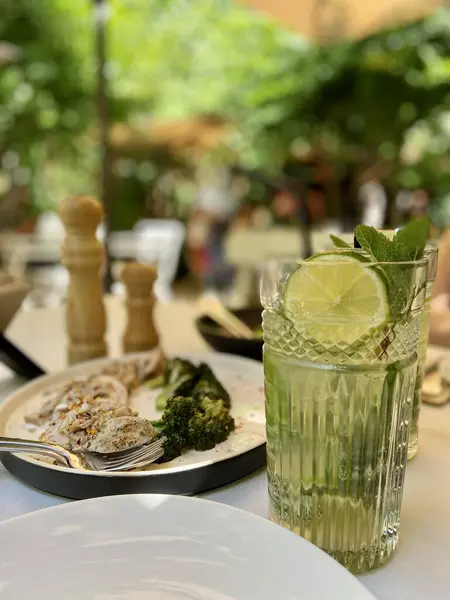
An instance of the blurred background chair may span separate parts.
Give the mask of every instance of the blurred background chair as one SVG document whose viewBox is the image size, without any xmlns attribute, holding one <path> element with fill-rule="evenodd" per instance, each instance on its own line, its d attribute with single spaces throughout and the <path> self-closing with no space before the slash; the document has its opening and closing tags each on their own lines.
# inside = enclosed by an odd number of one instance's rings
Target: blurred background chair
<svg viewBox="0 0 450 600">
<path fill-rule="evenodd" d="M 165 302 L 173 299 L 172 285 L 175 279 L 186 234 L 186 227 L 178 220 L 148 219 L 143 219 L 136 224 L 134 231 L 136 238 L 136 258 L 138 262 L 154 264 L 158 271 L 158 277 L 155 286 L 155 294 L 158 300 Z"/>
<path fill-rule="evenodd" d="M 24 268 L 30 287 L 30 291 L 22 306 L 25 310 L 45 306 L 56 306 L 62 302 L 65 296 L 68 283 L 68 275 L 65 268 L 59 262 L 61 245 L 64 238 L 64 228 L 57 213 L 49 211 L 43 213 L 38 216 L 34 233 L 20 238 L 24 245 Z"/>
<path fill-rule="evenodd" d="M 132 231 L 126 232 L 114 232 L 110 234 L 109 241 L 110 253 L 113 258 L 124 260 L 133 259 L 139 262 L 155 265 L 158 271 L 158 275 L 154 290 L 158 300 L 164 302 L 170 301 L 173 297 L 172 287 L 177 271 L 186 234 L 186 227 L 179 221 L 166 219 L 143 219 L 138 221 Z M 112 269 L 115 281 L 112 287 L 112 293 L 120 295 L 124 295 L 124 285 L 118 280 L 121 264 Z"/>
</svg>

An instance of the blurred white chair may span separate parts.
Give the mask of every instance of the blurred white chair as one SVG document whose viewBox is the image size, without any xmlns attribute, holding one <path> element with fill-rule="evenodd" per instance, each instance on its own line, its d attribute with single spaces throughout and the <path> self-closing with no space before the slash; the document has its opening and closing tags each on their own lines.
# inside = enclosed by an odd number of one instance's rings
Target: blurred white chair
<svg viewBox="0 0 450 600">
<path fill-rule="evenodd" d="M 23 304 L 23 310 L 32 310 L 43 307 L 54 308 L 63 303 L 66 296 L 69 280 L 69 276 L 67 270 L 61 265 L 43 266 L 30 270 L 27 279 L 31 286 L 31 289 Z"/>
<path fill-rule="evenodd" d="M 64 227 L 60 218 L 56 212 L 44 212 L 37 219 L 35 236 L 40 240 L 44 240 L 49 243 L 54 243 L 58 244 L 62 243 L 65 234 L 64 231 Z"/>
<path fill-rule="evenodd" d="M 27 263 L 32 266 L 27 270 L 28 279 L 31 285 L 31 290 L 23 305 L 25 310 L 43 306 L 52 307 L 58 306 L 64 299 L 68 284 L 68 274 L 66 270 L 60 263 L 60 251 L 65 235 L 64 227 L 58 213 L 49 211 L 41 214 L 37 220 L 35 233 L 30 239 L 30 244 L 28 250 Z"/>
<path fill-rule="evenodd" d="M 108 246 L 110 257 L 114 260 L 123 260 L 130 259 L 134 260 L 136 256 L 136 233 L 133 231 L 113 231 L 108 234 Z"/>
<path fill-rule="evenodd" d="M 180 257 L 186 233 L 184 224 L 176 220 L 145 219 L 138 221 L 134 228 L 136 239 L 136 258 L 138 262 L 155 264 L 158 271 L 158 277 L 155 283 L 155 294 L 158 300 L 164 302 L 170 301 L 173 297 L 172 285 L 175 278 Z"/>
</svg>

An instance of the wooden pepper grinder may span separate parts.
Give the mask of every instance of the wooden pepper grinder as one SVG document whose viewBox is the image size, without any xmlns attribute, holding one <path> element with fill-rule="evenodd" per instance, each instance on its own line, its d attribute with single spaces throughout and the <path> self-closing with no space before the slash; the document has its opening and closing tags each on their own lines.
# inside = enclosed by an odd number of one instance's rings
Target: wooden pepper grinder
<svg viewBox="0 0 450 600">
<path fill-rule="evenodd" d="M 104 261 L 104 248 L 95 235 L 103 215 L 101 204 L 94 198 L 87 196 L 73 196 L 64 200 L 60 206 L 60 216 L 66 231 L 66 236 L 62 246 L 61 262 L 67 269 L 70 275 L 66 310 L 66 326 L 69 339 L 68 350 L 68 360 L 69 364 L 107 355 L 107 347 L 105 341 L 106 319 L 103 298 L 103 285 L 100 271 Z"/>
<path fill-rule="evenodd" d="M 122 269 L 121 276 L 121 281 L 125 284 L 127 293 L 127 302 L 128 320 L 126 329 L 123 338 L 123 347 L 124 353 L 137 352 L 149 350 L 158 346 L 159 338 L 157 331 L 154 324 L 153 311 L 155 300 L 153 292 L 153 285 L 157 277 L 156 269 L 152 266 L 133 262 L 128 264 Z"/>
</svg>

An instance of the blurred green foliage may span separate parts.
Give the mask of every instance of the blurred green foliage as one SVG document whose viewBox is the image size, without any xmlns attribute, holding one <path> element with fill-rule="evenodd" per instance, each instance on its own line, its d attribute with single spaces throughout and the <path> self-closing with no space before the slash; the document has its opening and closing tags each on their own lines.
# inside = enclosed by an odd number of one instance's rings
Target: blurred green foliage
<svg viewBox="0 0 450 600">
<path fill-rule="evenodd" d="M 19 54 L 15 60 L 0 67 L 0 142 L 2 148 L 14 149 L 20 156 L 22 161 L 34 163 L 39 153 L 38 148 L 42 141 L 55 152 L 72 150 L 77 140 L 75 134 L 84 131 L 93 114 L 93 82 L 89 76 L 89 64 L 92 59 L 89 54 L 89 47 L 84 47 L 84 53 L 79 46 L 76 28 L 67 18 L 62 18 L 61 8 L 65 3 L 61 0 L 40 0 L 36 2 L 28 0 L 0 0 L 0 40 L 10 42 L 16 46 Z"/>
<path fill-rule="evenodd" d="M 225 145 L 216 149 L 211 159 L 279 173 L 289 156 L 313 151 L 330 159 L 333 163 L 357 165 L 359 171 L 379 162 L 389 165 L 388 176 L 395 187 L 429 186 L 437 197 L 445 192 L 450 182 L 441 158 L 449 153 L 450 69 L 450 10 L 444 8 L 420 22 L 378 34 L 369 39 L 319 48 L 231 0 L 110 0 L 107 18 L 108 48 L 107 74 L 111 92 L 113 120 L 138 124 L 142 116 L 151 114 L 155 119 L 182 118 L 200 114 L 215 114 L 230 118 L 237 126 Z M 95 183 L 95 58 L 93 1 L 87 0 L 0 0 L 0 39 L 16 45 L 21 52 L 18 60 L 0 66 L 0 156 L 12 151 L 19 159 L 6 161 L 12 180 L 27 169 L 33 182 L 39 170 L 50 164 L 73 174 L 59 179 L 71 187 Z"/>
</svg>

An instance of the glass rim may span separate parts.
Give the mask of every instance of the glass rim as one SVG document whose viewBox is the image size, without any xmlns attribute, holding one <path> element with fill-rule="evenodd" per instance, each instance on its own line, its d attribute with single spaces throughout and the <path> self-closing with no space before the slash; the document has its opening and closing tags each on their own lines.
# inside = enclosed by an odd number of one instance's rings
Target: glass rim
<svg viewBox="0 0 450 600">
<path fill-rule="evenodd" d="M 382 266 L 404 266 L 419 267 L 423 266 L 428 267 L 428 260 L 425 255 L 421 259 L 406 261 L 362 261 L 358 262 L 365 267 Z M 281 265 L 290 266 L 307 264 L 310 265 L 316 262 L 308 259 L 288 258 L 273 258 L 262 262 L 260 266 L 265 267 L 271 265 Z M 334 266 L 338 264 L 348 264 L 347 260 L 339 260 L 321 261 L 317 261 L 317 264 L 329 266 Z"/>
</svg>

